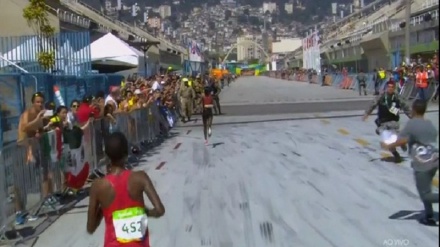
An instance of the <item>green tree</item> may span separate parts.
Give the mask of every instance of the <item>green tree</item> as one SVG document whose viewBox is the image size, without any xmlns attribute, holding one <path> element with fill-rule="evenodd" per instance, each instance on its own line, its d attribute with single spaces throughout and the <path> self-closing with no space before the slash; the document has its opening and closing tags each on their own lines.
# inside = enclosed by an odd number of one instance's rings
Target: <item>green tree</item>
<svg viewBox="0 0 440 247">
<path fill-rule="evenodd" d="M 38 43 L 37 59 L 38 63 L 46 70 L 49 70 L 53 68 L 55 64 L 55 52 L 51 44 L 51 40 L 55 32 L 55 28 L 50 25 L 47 5 L 45 4 L 45 0 L 29 0 L 29 4 L 23 9 L 23 16 L 29 25 L 34 31 L 37 35 L 39 44 Z M 45 42 L 50 45 L 45 45 L 44 42 Z"/>
</svg>

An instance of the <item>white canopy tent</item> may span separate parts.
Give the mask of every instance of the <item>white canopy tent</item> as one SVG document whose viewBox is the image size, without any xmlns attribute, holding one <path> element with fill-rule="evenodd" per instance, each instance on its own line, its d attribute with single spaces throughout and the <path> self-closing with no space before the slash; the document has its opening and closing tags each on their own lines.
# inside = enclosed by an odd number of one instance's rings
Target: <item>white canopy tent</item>
<svg viewBox="0 0 440 247">
<path fill-rule="evenodd" d="M 105 65 L 111 65 L 130 66 L 137 67 L 139 63 L 139 57 L 143 57 L 145 55 L 143 53 L 130 46 L 126 43 L 112 34 L 108 33 L 99 39 L 94 42 L 90 45 L 91 58 L 91 62 L 93 63 Z"/>
</svg>

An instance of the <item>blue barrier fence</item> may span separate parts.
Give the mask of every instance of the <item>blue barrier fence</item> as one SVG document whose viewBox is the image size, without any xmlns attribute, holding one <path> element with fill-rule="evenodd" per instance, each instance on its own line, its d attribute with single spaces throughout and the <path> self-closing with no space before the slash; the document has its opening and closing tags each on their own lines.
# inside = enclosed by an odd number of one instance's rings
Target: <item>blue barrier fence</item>
<svg viewBox="0 0 440 247">
<path fill-rule="evenodd" d="M 73 99 L 81 99 L 87 95 L 93 95 L 100 91 L 108 92 L 109 87 L 119 85 L 123 79 L 123 76 L 111 74 L 103 74 L 79 76 L 67 75 L 56 75 L 45 73 L 39 73 L 25 74 L 11 73 L 9 74 L 0 74 L 0 125 L 1 129 L 0 138 L 0 146 L 16 140 L 17 135 L 16 131 L 18 126 L 19 118 L 22 112 L 31 105 L 30 101 L 33 93 L 37 91 L 43 92 L 47 98 L 46 101 L 53 101 L 57 103 L 54 97 L 54 86 L 58 86 L 64 101 L 68 106 Z"/>
</svg>

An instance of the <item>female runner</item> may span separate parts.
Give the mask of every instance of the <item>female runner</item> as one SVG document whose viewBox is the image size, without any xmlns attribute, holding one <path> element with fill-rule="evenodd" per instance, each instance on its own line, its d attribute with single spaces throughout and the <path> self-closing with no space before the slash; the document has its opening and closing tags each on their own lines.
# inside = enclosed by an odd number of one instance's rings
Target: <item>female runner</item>
<svg viewBox="0 0 440 247">
<path fill-rule="evenodd" d="M 202 110 L 203 108 L 202 115 L 204 129 L 204 133 L 205 143 L 207 146 L 208 142 L 208 137 L 210 137 L 212 133 L 212 129 L 211 129 L 213 118 L 213 114 L 212 110 L 214 105 L 213 100 L 212 91 L 210 87 L 205 87 L 204 91 L 204 95 L 202 101 Z"/>
</svg>

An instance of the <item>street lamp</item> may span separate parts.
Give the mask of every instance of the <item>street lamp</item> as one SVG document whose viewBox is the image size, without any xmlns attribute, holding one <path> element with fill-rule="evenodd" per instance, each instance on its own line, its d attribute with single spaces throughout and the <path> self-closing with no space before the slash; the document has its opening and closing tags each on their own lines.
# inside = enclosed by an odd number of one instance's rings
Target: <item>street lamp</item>
<svg viewBox="0 0 440 247">
<path fill-rule="evenodd" d="M 156 46 L 160 44 L 160 42 L 156 41 L 148 41 L 144 42 L 140 41 L 141 42 L 129 42 L 130 45 L 134 47 L 143 51 L 144 55 L 144 75 L 146 79 L 147 77 L 147 70 L 148 66 L 147 61 L 147 53 L 149 49 L 153 46 Z"/>
</svg>

